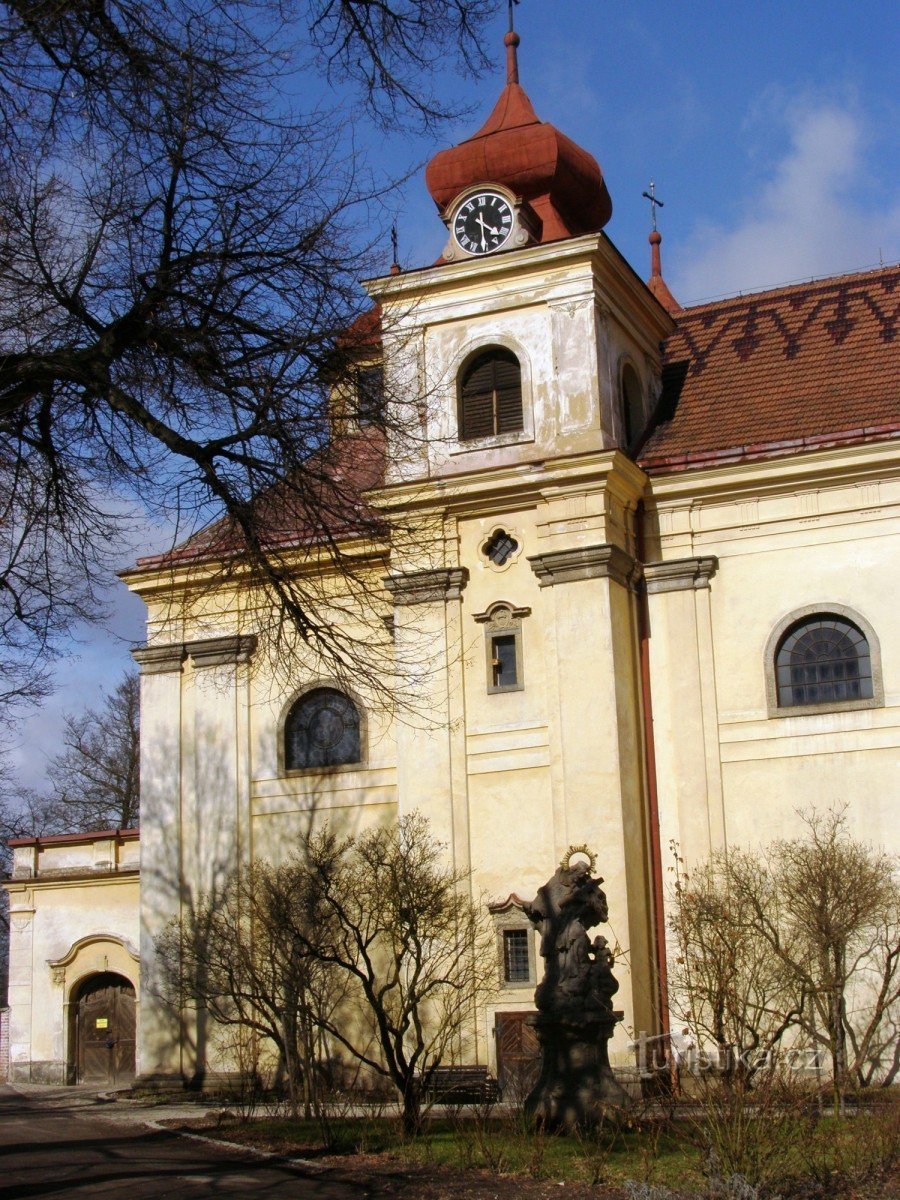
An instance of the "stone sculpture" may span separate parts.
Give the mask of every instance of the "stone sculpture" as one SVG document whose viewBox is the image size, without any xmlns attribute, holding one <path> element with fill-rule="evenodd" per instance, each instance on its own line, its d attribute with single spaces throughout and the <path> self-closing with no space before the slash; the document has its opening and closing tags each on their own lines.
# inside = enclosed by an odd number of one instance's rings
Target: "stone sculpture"
<svg viewBox="0 0 900 1200">
<path fill-rule="evenodd" d="M 534 902 L 524 905 L 526 914 L 541 933 L 540 953 L 544 961 L 544 976 L 534 995 L 538 1013 L 532 1020 L 541 1048 L 541 1069 L 538 1082 L 526 1101 L 526 1116 L 546 1129 L 590 1128 L 601 1118 L 604 1108 L 625 1103 L 628 1097 L 613 1075 L 608 1058 L 608 1042 L 624 1013 L 612 1009 L 612 998 L 619 986 L 612 973 L 614 960 L 606 939 L 598 934 L 591 942 L 587 930 L 608 920 L 607 899 L 600 886 L 603 878 L 594 878 L 595 857 L 584 847 L 571 847 L 553 877 L 539 890 Z"/>
</svg>

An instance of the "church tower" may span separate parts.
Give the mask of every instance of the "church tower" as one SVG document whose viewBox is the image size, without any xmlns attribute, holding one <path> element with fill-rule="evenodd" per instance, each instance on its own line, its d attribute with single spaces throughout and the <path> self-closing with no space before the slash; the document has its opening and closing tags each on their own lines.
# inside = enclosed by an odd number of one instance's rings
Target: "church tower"
<svg viewBox="0 0 900 1200">
<path fill-rule="evenodd" d="M 621 1000 L 627 1031 L 655 1030 L 659 1024 L 647 845 L 648 821 L 638 650 L 636 515 L 646 478 L 633 461 L 661 391 L 660 345 L 675 327 L 671 316 L 602 232 L 613 208 L 600 167 L 594 157 L 536 114 L 517 74 L 519 35 L 506 34 L 507 81 L 488 120 L 474 135 L 431 159 L 426 183 L 449 233 L 444 253 L 434 266 L 367 281 L 368 292 L 381 307 L 387 395 L 419 398 L 415 416 L 390 420 L 387 480 L 376 501 L 397 530 L 389 579 L 398 662 L 409 665 L 409 688 L 428 721 L 400 721 L 396 731 L 398 808 L 425 812 L 459 868 L 472 870 L 474 890 L 494 897 L 501 935 L 515 924 L 515 894 L 530 898 L 571 845 L 588 844 L 597 854 L 609 898 L 613 933 L 623 956 Z M 498 1008 L 481 1031 L 488 1048 L 503 1019 L 528 1010 L 538 965 L 531 945 L 529 971 L 518 980 L 507 974 Z M 627 1032 L 614 1047 L 624 1061 Z M 425 643 L 432 669 L 421 671 Z"/>
</svg>

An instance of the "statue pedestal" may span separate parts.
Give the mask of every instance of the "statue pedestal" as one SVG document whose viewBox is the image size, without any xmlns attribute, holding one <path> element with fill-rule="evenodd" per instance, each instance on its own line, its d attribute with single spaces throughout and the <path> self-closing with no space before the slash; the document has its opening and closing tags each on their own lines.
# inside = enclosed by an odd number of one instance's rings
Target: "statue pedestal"
<svg viewBox="0 0 900 1200">
<path fill-rule="evenodd" d="M 611 1011 L 609 1015 L 586 1020 L 567 1021 L 538 1014 L 530 1022 L 534 1027 L 542 1049 L 541 1070 L 537 1084 L 525 1102 L 525 1113 L 528 1120 L 548 1131 L 586 1129 L 596 1126 L 610 1106 L 622 1106 L 629 1101 L 628 1095 L 615 1078 L 608 1059 L 608 1042 L 623 1014 Z"/>
</svg>

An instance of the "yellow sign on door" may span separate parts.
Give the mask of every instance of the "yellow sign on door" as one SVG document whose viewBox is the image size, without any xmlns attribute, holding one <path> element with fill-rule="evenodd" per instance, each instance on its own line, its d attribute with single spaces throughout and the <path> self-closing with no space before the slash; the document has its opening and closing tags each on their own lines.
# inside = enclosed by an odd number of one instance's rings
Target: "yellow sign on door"
<svg viewBox="0 0 900 1200">
<path fill-rule="evenodd" d="M 108 1028 L 109 1023 L 108 1018 L 105 1017 L 95 1018 L 95 1029 L 104 1029 Z"/>
</svg>

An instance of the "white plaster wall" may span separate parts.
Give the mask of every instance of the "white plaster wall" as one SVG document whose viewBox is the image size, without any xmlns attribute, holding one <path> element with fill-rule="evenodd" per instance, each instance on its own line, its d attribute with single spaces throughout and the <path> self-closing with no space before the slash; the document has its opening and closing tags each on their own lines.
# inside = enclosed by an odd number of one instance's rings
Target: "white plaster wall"
<svg viewBox="0 0 900 1200">
<path fill-rule="evenodd" d="M 10 1051 L 11 1079 L 65 1083 L 66 1067 L 72 1057 L 66 1007 L 81 980 L 98 971 L 110 970 L 123 974 L 139 992 L 139 967 L 135 957 L 139 939 L 139 878 L 134 874 L 81 880 L 40 880 L 9 884 L 11 914 L 10 963 Z M 65 957 L 79 943 L 84 943 L 62 971 L 53 972 L 50 963 Z"/>
</svg>

